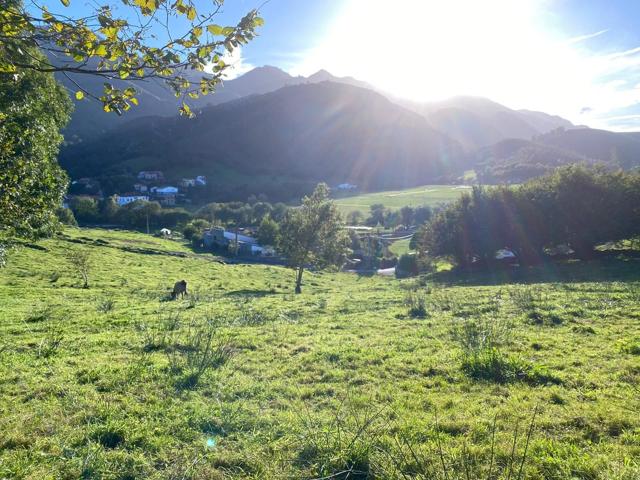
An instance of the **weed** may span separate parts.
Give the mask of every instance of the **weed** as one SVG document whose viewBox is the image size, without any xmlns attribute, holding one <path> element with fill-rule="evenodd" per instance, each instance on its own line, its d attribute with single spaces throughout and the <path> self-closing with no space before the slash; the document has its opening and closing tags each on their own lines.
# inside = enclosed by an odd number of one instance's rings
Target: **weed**
<svg viewBox="0 0 640 480">
<path fill-rule="evenodd" d="M 210 317 L 201 322 L 194 322 L 190 323 L 186 332 L 180 335 L 174 336 L 172 344 L 167 346 L 165 350 L 168 359 L 170 372 L 178 377 L 175 385 L 181 389 L 191 389 L 196 387 L 205 373 L 211 369 L 217 368 L 223 365 L 232 357 L 234 350 L 231 342 L 220 330 L 218 321 Z"/>
<path fill-rule="evenodd" d="M 64 336 L 60 329 L 59 325 L 50 323 L 47 327 L 44 335 L 38 345 L 36 355 L 40 358 L 48 358 L 54 355 L 58 350 L 64 338 Z"/>
<path fill-rule="evenodd" d="M 97 307 L 97 311 L 100 313 L 107 313 L 113 310 L 115 306 L 115 300 L 111 297 L 105 297 L 99 301 Z"/>
<path fill-rule="evenodd" d="M 425 318 L 427 315 L 427 298 L 425 294 L 421 292 L 410 292 L 405 299 L 405 303 L 408 308 L 408 313 L 410 317 L 415 318 Z"/>
<path fill-rule="evenodd" d="M 33 308 L 30 313 L 25 316 L 24 321 L 27 323 L 38 323 L 48 321 L 54 317 L 54 308 L 50 305 L 42 304 L 34 307 Z"/>
</svg>

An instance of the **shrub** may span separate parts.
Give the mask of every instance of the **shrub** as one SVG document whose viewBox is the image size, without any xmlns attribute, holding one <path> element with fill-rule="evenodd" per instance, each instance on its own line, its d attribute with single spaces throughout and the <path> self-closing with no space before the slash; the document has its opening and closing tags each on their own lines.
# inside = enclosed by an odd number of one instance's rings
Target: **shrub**
<svg viewBox="0 0 640 480">
<path fill-rule="evenodd" d="M 92 264 L 91 250 L 87 249 L 81 249 L 73 248 L 66 252 L 65 256 L 76 272 L 78 273 L 82 280 L 84 289 L 89 288 L 89 275 Z"/>
<path fill-rule="evenodd" d="M 115 301 L 114 299 L 110 297 L 106 297 L 98 302 L 97 309 L 99 313 L 107 313 L 113 310 L 115 306 Z"/>
<path fill-rule="evenodd" d="M 425 294 L 421 292 L 410 292 L 405 299 L 405 303 L 408 307 L 408 313 L 410 317 L 415 318 L 425 318 L 427 315 L 427 298 Z"/>
<path fill-rule="evenodd" d="M 401 255 L 396 266 L 396 277 L 400 278 L 404 278 L 417 275 L 419 270 L 418 267 L 417 255 L 408 253 Z"/>
<path fill-rule="evenodd" d="M 211 369 L 217 368 L 223 365 L 232 357 L 234 350 L 228 338 L 220 332 L 219 322 L 210 318 L 201 323 L 191 323 L 184 334 L 174 336 L 173 343 L 165 348 L 168 360 L 170 372 L 177 376 L 176 387 L 181 388 L 195 388 L 204 374 Z"/>
</svg>

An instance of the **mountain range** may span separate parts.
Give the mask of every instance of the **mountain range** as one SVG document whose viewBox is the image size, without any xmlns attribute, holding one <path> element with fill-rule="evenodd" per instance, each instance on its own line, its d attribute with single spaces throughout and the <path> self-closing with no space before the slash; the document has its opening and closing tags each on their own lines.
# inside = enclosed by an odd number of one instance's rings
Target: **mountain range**
<svg viewBox="0 0 640 480">
<path fill-rule="evenodd" d="M 60 156 L 61 163 L 72 176 L 121 177 L 124 184 L 140 169 L 161 169 L 171 181 L 187 175 L 203 174 L 211 178 L 211 196 L 224 191 L 226 197 L 233 197 L 233 189 L 241 185 L 286 195 L 291 185 L 310 184 L 319 181 L 357 184 L 363 189 L 401 188 L 429 183 L 457 181 L 465 171 L 474 170 L 482 182 L 520 182 L 567 163 L 604 163 L 625 168 L 635 168 L 640 158 L 640 134 L 618 133 L 575 126 L 566 119 L 541 112 L 511 109 L 485 98 L 460 96 L 439 102 L 419 103 L 397 98 L 376 90 L 364 82 L 348 77 L 336 77 L 323 70 L 308 77 L 292 76 L 277 68 L 268 66 L 255 69 L 236 79 L 227 81 L 213 94 L 190 102 L 197 118 L 188 119 L 177 117 L 178 100 L 162 85 L 154 82 L 137 84 L 140 107 L 133 108 L 122 117 L 99 112 L 97 105 L 86 101 L 76 102 L 76 111 L 65 133 L 67 143 Z"/>
</svg>

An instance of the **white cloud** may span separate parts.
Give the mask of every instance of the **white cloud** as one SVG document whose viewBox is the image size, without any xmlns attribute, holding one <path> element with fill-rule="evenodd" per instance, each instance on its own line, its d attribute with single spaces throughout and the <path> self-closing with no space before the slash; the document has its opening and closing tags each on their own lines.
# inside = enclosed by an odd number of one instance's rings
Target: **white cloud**
<svg viewBox="0 0 640 480">
<path fill-rule="evenodd" d="M 242 48 L 237 46 L 232 53 L 226 52 L 222 59 L 229 66 L 225 72 L 224 79 L 227 80 L 232 80 L 246 73 L 255 68 L 253 65 L 245 60 L 242 55 Z M 206 68 L 205 71 L 210 72 L 210 68 Z"/>
<path fill-rule="evenodd" d="M 576 123 L 599 127 L 616 126 L 606 120 L 612 111 L 629 107 L 640 102 L 640 47 L 608 52 L 592 51 L 589 40 L 607 33 L 606 29 L 568 39 L 546 29 L 547 2 L 537 0 L 487 0 L 480 2 L 476 0 L 396 0 L 391 8 L 386 0 L 350 0 L 338 14 L 326 38 L 295 67 L 293 73 L 307 75 L 323 67 L 337 75 L 352 75 L 400 96 L 427 101 L 455 95 L 472 95 L 485 96 L 514 108 L 530 108 L 564 116 Z M 606 39 L 612 41 L 614 37 L 610 31 Z"/>
<path fill-rule="evenodd" d="M 568 44 L 574 44 L 586 41 L 604 34 L 610 31 L 608 30 L 610 29 L 605 29 L 589 34 L 582 35 L 572 38 L 567 41 Z"/>
</svg>

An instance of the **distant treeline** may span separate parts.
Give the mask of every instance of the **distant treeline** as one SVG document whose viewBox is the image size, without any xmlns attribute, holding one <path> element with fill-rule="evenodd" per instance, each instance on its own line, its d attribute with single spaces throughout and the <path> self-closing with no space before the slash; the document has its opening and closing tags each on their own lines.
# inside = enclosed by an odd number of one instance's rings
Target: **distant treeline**
<svg viewBox="0 0 640 480">
<path fill-rule="evenodd" d="M 259 225 L 267 216 L 278 221 L 283 218 L 288 208 L 284 203 L 278 203 L 272 204 L 254 196 L 250 197 L 248 202 L 210 203 L 191 213 L 183 208 L 162 208 L 158 202 L 138 201 L 122 206 L 117 205 L 113 197 L 97 200 L 91 197 L 84 197 L 80 196 L 72 199 L 69 203 L 69 209 L 60 210 L 59 216 L 65 223 L 87 225 L 113 224 L 132 229 L 144 231 L 148 227 L 153 230 L 164 228 L 171 228 L 184 227 L 198 218 L 204 220 L 209 224 L 249 226 Z"/>
<path fill-rule="evenodd" d="M 459 265 L 467 266 L 492 262 L 498 250 L 506 248 L 515 253 L 520 263 L 533 264 L 540 262 L 554 250 L 567 252 L 569 248 L 577 258 L 593 257 L 595 247 L 605 243 L 634 238 L 640 235 L 640 175 L 618 171 L 614 172 L 599 168 L 567 166 L 549 175 L 516 187 L 477 187 L 435 215 L 420 233 L 418 243 L 420 252 L 432 256 L 452 256 Z"/>
</svg>

